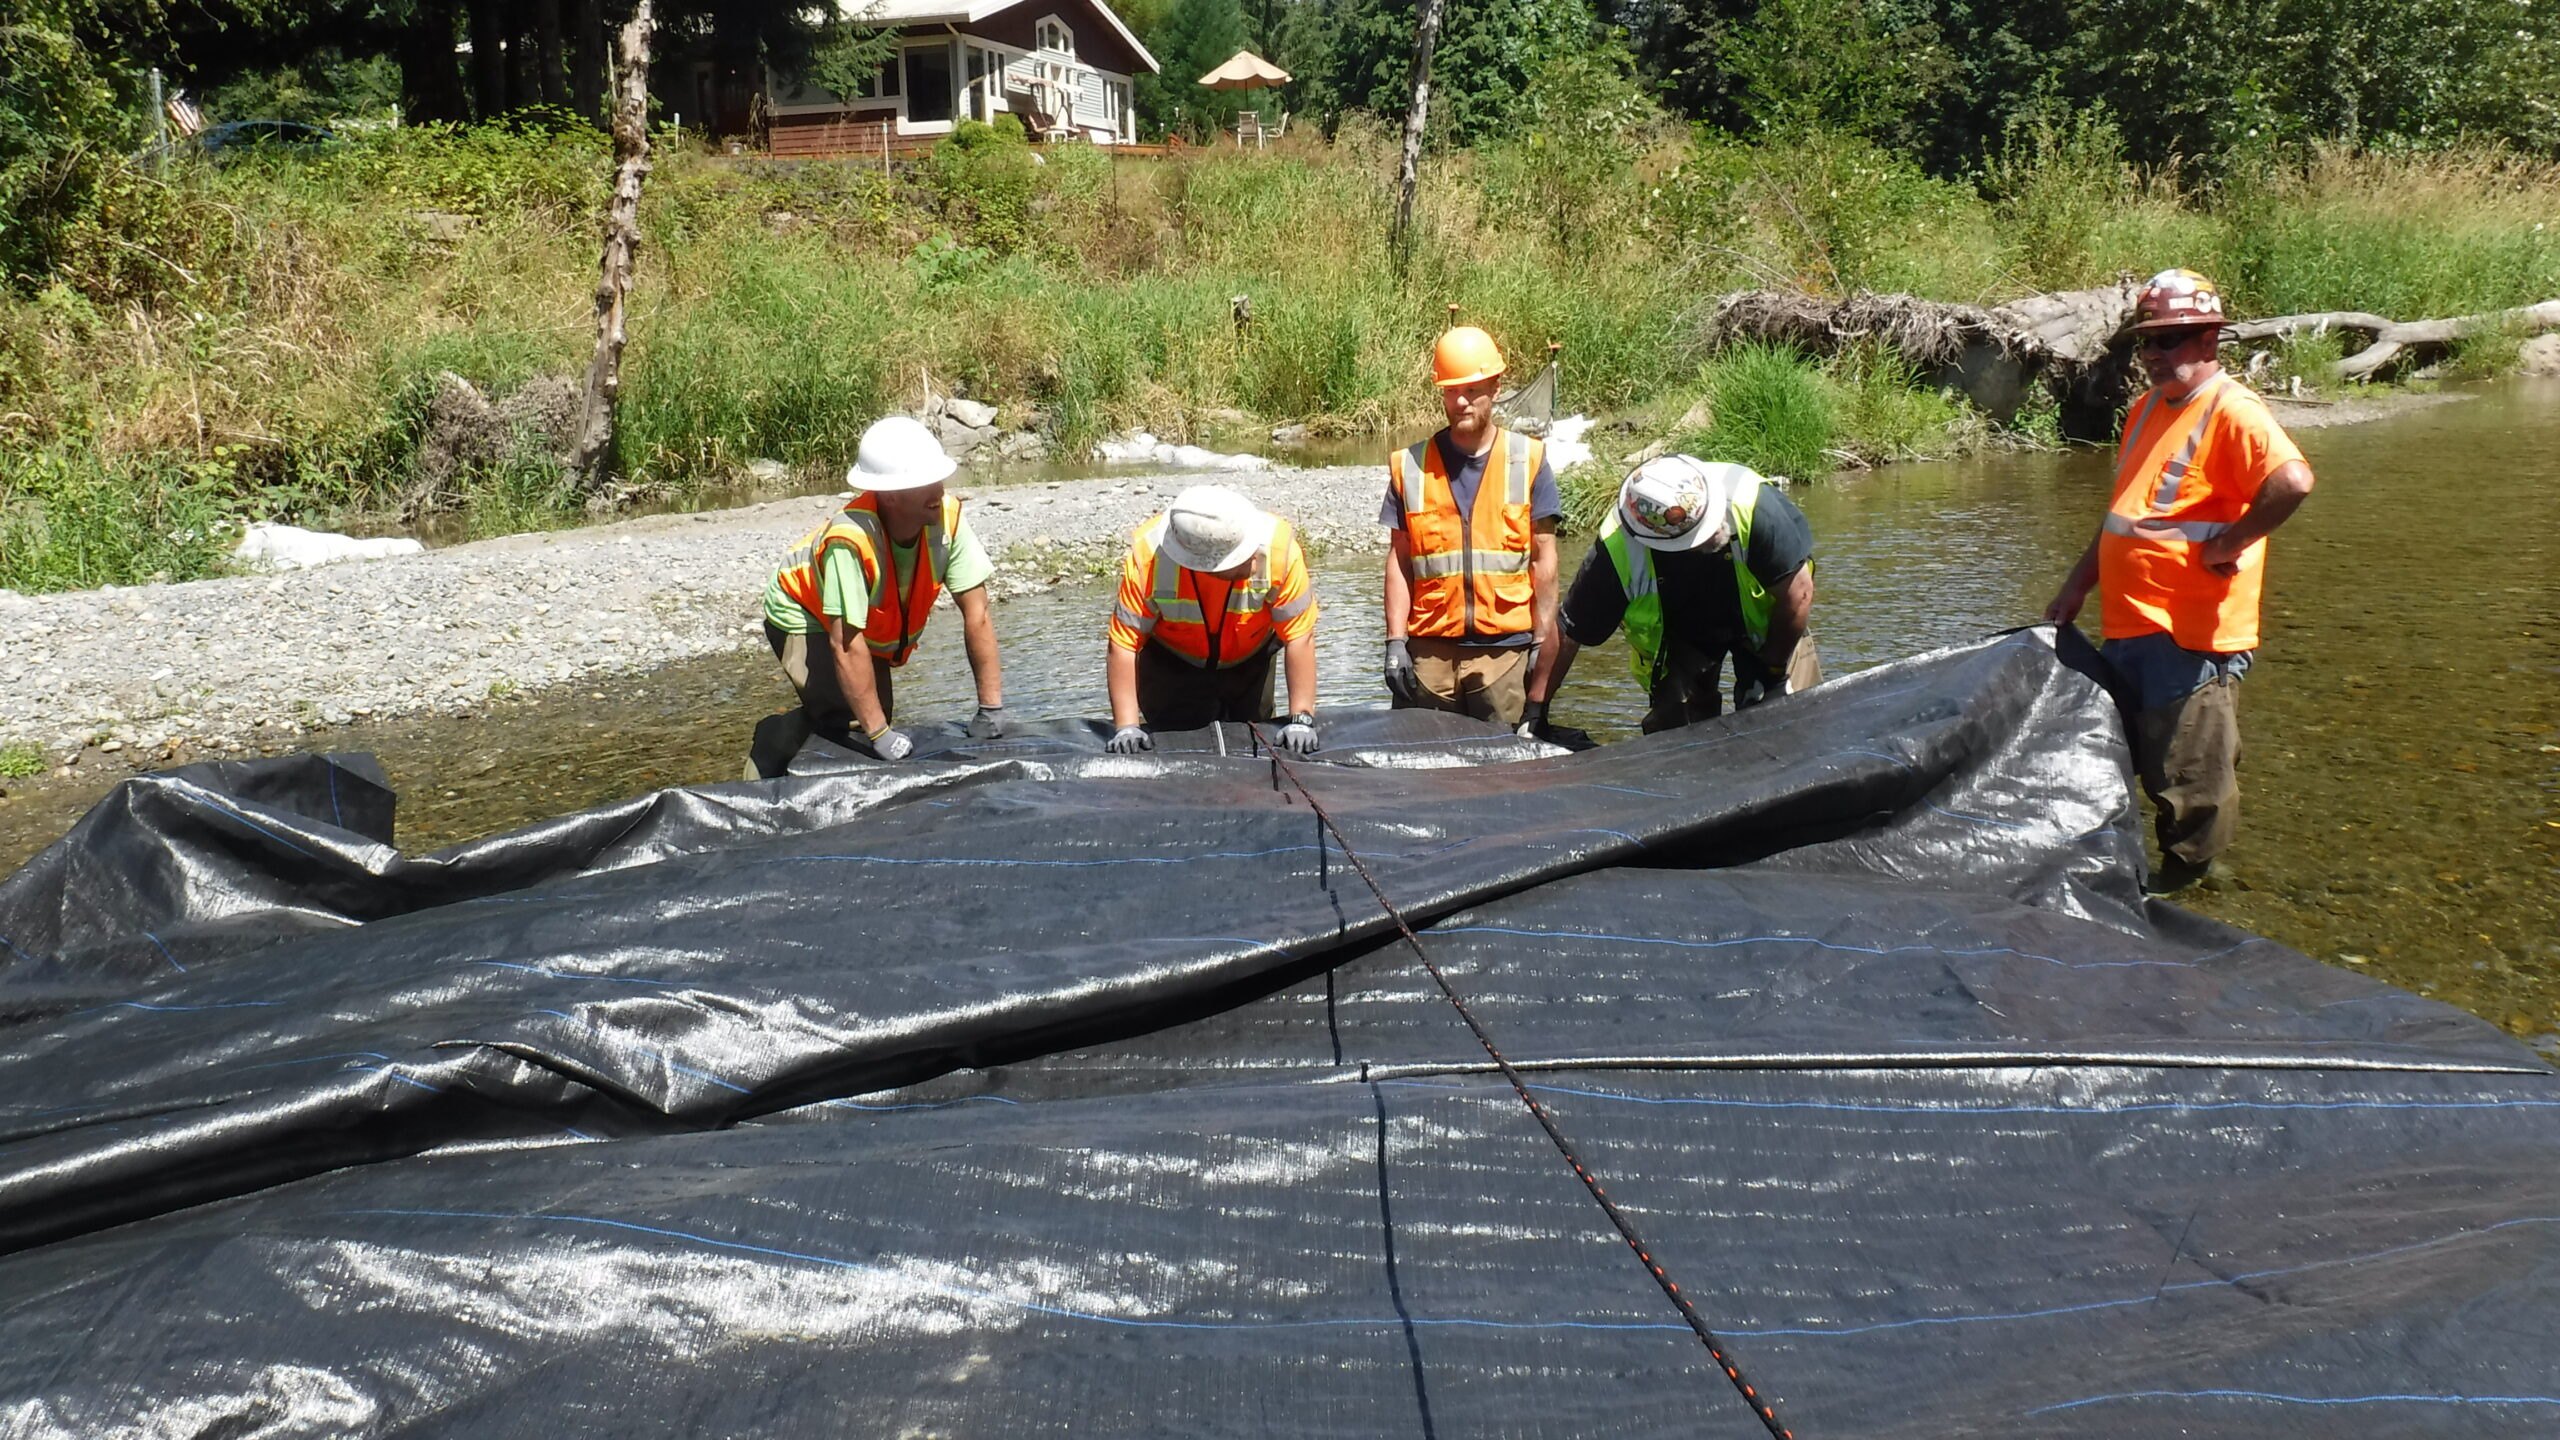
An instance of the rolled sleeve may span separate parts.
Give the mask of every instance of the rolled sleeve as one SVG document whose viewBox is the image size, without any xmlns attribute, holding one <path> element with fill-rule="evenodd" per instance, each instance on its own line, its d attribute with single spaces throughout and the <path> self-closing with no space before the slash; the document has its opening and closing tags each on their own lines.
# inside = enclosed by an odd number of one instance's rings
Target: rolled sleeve
<svg viewBox="0 0 2560 1440">
<path fill-rule="evenodd" d="M 1540 463 L 1532 482 L 1531 508 L 1533 521 L 1561 518 L 1563 512 L 1559 484 L 1541 446 Z"/>
<path fill-rule="evenodd" d="M 1108 627 L 1109 642 L 1115 647 L 1132 652 L 1141 650 L 1152 632 L 1157 618 L 1149 591 L 1149 567 L 1144 564 L 1134 546 L 1124 560 L 1118 593 Z"/>
<path fill-rule="evenodd" d="M 994 566 L 963 513 L 948 541 L 948 555 L 946 572 L 942 582 L 945 589 L 956 593 L 984 586 L 992 576 Z"/>
<path fill-rule="evenodd" d="M 822 614 L 842 620 L 857 631 L 865 625 L 871 605 L 870 592 L 859 557 L 849 545 L 837 545 L 827 549 L 820 573 L 820 598 Z"/>
<path fill-rule="evenodd" d="M 1313 633 L 1319 610 L 1303 551 L 1292 534 L 1272 567 L 1274 579 L 1269 601 L 1277 638 L 1282 644 L 1292 643 Z"/>
</svg>

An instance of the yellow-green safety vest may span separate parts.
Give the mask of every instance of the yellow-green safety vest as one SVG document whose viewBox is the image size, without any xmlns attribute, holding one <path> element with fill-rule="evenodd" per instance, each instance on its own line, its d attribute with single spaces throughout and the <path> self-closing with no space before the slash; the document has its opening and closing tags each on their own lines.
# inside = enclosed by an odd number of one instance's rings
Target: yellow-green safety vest
<svg viewBox="0 0 2560 1440">
<path fill-rule="evenodd" d="M 1663 618 L 1651 549 L 1633 541 L 1624 531 L 1618 509 L 1613 504 L 1598 539 L 1613 563 L 1627 604 L 1621 622 L 1628 641 L 1632 674 L 1649 691 L 1655 681 L 1662 648 Z M 1748 552 L 1753 518 L 1763 479 L 1755 477 L 1731 499 L 1729 545 L 1745 631 L 1755 651 L 1765 645 L 1774 598 L 1748 566 Z"/>
</svg>

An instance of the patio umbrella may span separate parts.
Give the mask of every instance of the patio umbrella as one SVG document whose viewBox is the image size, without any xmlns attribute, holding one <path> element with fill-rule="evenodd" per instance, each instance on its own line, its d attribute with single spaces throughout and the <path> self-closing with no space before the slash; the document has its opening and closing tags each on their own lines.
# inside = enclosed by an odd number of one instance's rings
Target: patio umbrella
<svg viewBox="0 0 2560 1440">
<path fill-rule="evenodd" d="M 1242 50 L 1197 81 L 1199 85 L 1218 90 L 1249 90 L 1274 87 L 1288 83 L 1292 78 L 1289 74 L 1250 52 Z"/>
</svg>

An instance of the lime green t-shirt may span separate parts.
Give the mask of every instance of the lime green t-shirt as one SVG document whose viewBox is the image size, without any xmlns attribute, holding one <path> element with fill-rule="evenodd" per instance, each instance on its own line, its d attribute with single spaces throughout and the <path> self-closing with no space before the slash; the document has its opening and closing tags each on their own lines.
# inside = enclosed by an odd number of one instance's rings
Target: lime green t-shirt
<svg viewBox="0 0 2560 1440">
<path fill-rule="evenodd" d="M 818 574 L 821 607 L 826 615 L 838 617 L 857 629 L 865 623 L 872 600 L 859 559 L 850 548 L 840 546 L 829 552 Z M 942 581 L 944 589 L 954 593 L 980 587 L 992 576 L 992 565 L 963 514 L 949 539 L 947 568 Z M 819 622 L 783 591 L 778 576 L 769 583 L 764 599 L 765 618 L 784 633 L 811 634 L 820 629 Z M 918 544 L 891 545 L 890 561 L 894 577 L 910 578 L 918 561 Z"/>
</svg>

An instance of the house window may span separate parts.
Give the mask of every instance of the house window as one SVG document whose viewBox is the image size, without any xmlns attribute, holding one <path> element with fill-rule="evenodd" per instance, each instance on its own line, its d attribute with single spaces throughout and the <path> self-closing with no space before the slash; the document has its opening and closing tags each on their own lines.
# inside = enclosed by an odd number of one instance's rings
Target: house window
<svg viewBox="0 0 2560 1440">
<path fill-rule="evenodd" d="M 904 52 L 905 80 L 908 99 L 907 120 L 923 122 L 948 121 L 953 118 L 954 90 L 951 61 L 951 47 L 946 43 L 936 42 L 926 46 L 911 48 Z"/>
<path fill-rule="evenodd" d="M 1040 50 L 1074 56 L 1074 45 L 1071 32 L 1063 22 L 1053 19 L 1045 19 L 1036 26 L 1037 45 Z"/>
<path fill-rule="evenodd" d="M 901 66 L 899 60 L 893 59 L 884 63 L 855 98 L 864 99 L 894 98 L 903 93 Z"/>
</svg>

